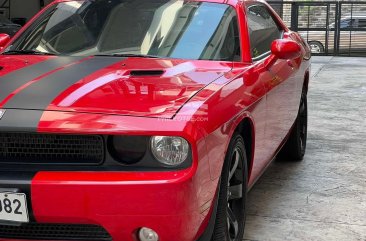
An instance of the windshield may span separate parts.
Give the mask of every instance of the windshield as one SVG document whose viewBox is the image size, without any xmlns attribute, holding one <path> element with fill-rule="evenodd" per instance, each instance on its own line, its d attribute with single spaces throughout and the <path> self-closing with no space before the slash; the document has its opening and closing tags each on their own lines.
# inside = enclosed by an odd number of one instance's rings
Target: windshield
<svg viewBox="0 0 366 241">
<path fill-rule="evenodd" d="M 79 56 L 128 54 L 133 55 L 146 55 L 175 58 L 190 59 L 221 60 L 231 61 L 240 59 L 239 37 L 235 9 L 228 5 L 204 2 L 189 2 L 177 0 L 172 1 L 166 0 L 84 0 L 82 1 L 71 1 L 55 4 L 46 10 L 11 46 L 7 51 L 35 51 L 49 54 Z"/>
</svg>

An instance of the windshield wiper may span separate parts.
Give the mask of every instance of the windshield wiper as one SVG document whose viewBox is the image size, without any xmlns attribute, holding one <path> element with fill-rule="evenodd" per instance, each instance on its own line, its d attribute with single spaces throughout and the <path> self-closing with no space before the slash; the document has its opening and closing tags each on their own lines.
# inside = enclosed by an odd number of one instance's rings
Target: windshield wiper
<svg viewBox="0 0 366 241">
<path fill-rule="evenodd" d="M 56 54 L 45 52 L 38 51 L 34 50 L 9 50 L 11 51 L 7 51 L 2 54 L 7 55 L 52 55 L 52 56 L 56 55 Z"/>
<path fill-rule="evenodd" d="M 131 57 L 148 58 L 162 58 L 159 56 L 152 55 L 136 54 L 98 54 L 93 56 L 111 57 Z"/>
</svg>

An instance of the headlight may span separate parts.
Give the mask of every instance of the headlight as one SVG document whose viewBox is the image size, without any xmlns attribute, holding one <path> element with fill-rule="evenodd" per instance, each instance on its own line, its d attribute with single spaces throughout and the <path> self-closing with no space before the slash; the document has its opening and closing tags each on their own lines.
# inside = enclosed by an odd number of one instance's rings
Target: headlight
<svg viewBox="0 0 366 241">
<path fill-rule="evenodd" d="M 187 158 L 189 153 L 189 145 L 187 141 L 183 138 L 179 137 L 165 136 L 155 136 L 151 138 L 151 149 L 154 156 L 161 163 L 171 167 L 178 166 L 184 162 Z"/>
<path fill-rule="evenodd" d="M 134 164 L 140 161 L 145 155 L 148 145 L 148 137 L 144 136 L 112 136 L 109 140 L 109 145 L 110 151 L 113 157 L 118 161 L 122 163 L 127 165 Z"/>
</svg>

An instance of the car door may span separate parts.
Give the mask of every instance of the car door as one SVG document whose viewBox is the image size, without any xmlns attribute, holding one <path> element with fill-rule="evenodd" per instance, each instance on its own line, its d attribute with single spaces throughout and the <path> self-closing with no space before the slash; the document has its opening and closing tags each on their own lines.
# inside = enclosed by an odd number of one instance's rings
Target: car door
<svg viewBox="0 0 366 241">
<path fill-rule="evenodd" d="M 354 17 L 355 21 L 354 20 L 354 25 L 352 26 L 351 37 L 351 49 L 352 53 L 365 53 L 366 51 L 366 18 L 362 17 Z"/>
<path fill-rule="evenodd" d="M 267 93 L 265 140 L 265 149 L 267 158 L 266 162 L 269 162 L 288 133 L 296 119 L 300 96 L 298 83 L 296 74 L 300 64 L 292 60 L 277 60 L 273 65 L 268 67 L 269 78 L 265 79 L 264 83 Z M 251 47 L 254 60 L 262 58 L 270 58 L 270 47 L 272 42 L 277 39 L 290 37 L 278 23 L 271 10 L 264 4 L 256 3 L 253 5 L 248 5 L 247 10 L 247 15 L 249 30 L 251 38 Z"/>
<path fill-rule="evenodd" d="M 266 134 L 266 128 L 268 120 L 267 112 L 267 105 L 266 86 L 268 82 L 270 82 L 273 76 L 269 70 L 265 66 L 265 62 L 270 52 L 270 46 L 272 41 L 278 38 L 277 34 L 273 34 L 267 30 L 269 26 L 266 19 L 261 18 L 259 5 L 257 4 L 247 4 L 243 7 L 246 9 L 246 15 L 252 59 L 253 63 L 253 70 L 251 76 L 246 78 L 246 82 L 254 82 L 250 85 L 256 86 L 260 86 L 264 96 L 258 104 L 256 109 L 252 114 L 256 124 L 256 131 L 254 160 L 252 170 L 252 177 L 258 177 L 270 160 L 271 156 L 271 152 L 267 149 Z M 255 79 L 255 81 L 248 81 L 249 78 L 251 79 Z"/>
<path fill-rule="evenodd" d="M 356 25 L 356 20 L 349 17 L 345 18 L 340 21 L 339 42 L 339 52 L 342 54 L 352 52 L 352 45 L 353 39 L 352 41 L 353 35 L 353 29 Z"/>
<path fill-rule="evenodd" d="M 357 46 L 360 52 L 365 53 L 366 51 L 366 17 L 362 17 L 358 19 L 358 23 L 357 38 L 356 40 Z"/>
</svg>

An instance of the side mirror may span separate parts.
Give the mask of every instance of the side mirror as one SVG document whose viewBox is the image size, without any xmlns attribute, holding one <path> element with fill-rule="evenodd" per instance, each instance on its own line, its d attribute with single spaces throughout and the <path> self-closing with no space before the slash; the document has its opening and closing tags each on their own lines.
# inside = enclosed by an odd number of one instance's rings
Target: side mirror
<svg viewBox="0 0 366 241">
<path fill-rule="evenodd" d="M 301 57 L 301 49 L 300 45 L 296 42 L 292 40 L 286 39 L 277 39 L 272 42 L 271 47 L 271 52 L 272 54 L 265 64 L 267 68 L 269 68 L 279 59 L 285 60 L 290 59 L 295 59 Z"/>
<path fill-rule="evenodd" d="M 8 34 L 1 33 L 0 36 L 0 51 L 2 51 L 5 46 L 10 42 L 11 38 Z"/>
<path fill-rule="evenodd" d="M 300 57 L 301 55 L 301 49 L 300 45 L 296 42 L 292 40 L 286 39 L 279 39 L 272 42 L 271 49 L 272 54 L 276 56 L 279 59 L 295 59 Z"/>
</svg>

